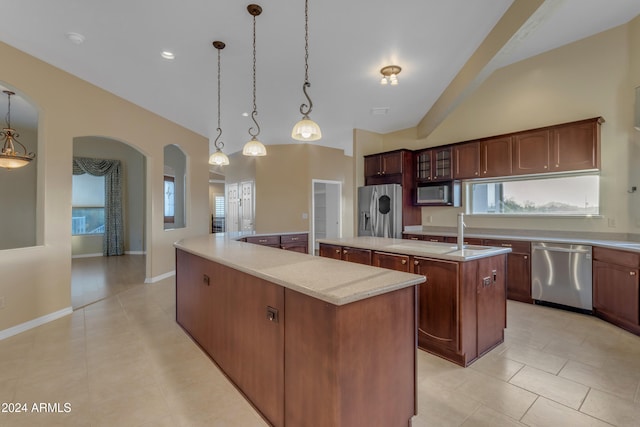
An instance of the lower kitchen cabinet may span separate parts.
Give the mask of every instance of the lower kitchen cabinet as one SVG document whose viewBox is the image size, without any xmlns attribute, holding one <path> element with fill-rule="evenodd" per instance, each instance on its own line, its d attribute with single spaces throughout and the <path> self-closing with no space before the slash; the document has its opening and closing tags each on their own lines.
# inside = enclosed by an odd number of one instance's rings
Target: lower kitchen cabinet
<svg viewBox="0 0 640 427">
<path fill-rule="evenodd" d="M 319 243 L 319 256 L 325 257 L 367 265 L 372 265 L 372 251 L 367 249 L 356 248 L 337 245 L 333 245 L 324 243 Z"/>
<path fill-rule="evenodd" d="M 534 303 L 531 294 L 531 244 L 527 241 L 485 239 L 482 244 L 487 246 L 504 247 L 510 247 L 513 251 L 507 255 L 507 275 L 506 279 L 507 297 L 509 299 L 527 303 Z"/>
<path fill-rule="evenodd" d="M 640 283 L 638 278 L 640 271 L 640 253 L 630 252 L 598 247 L 593 248 L 593 298 L 594 314 L 599 317 L 636 334 L 640 334 Z"/>
<path fill-rule="evenodd" d="M 426 276 L 426 282 L 418 286 L 418 347 L 463 366 L 467 366 L 495 346 L 503 342 L 506 323 L 506 254 L 462 262 L 441 260 L 425 257 L 414 256 L 320 243 L 320 256 L 357 262 L 394 270 L 409 272 Z"/>
<path fill-rule="evenodd" d="M 436 354 L 462 366 L 468 365 L 503 341 L 506 324 L 506 289 L 505 285 L 506 267 L 506 255 L 499 255 L 460 263 L 419 257 L 413 257 L 412 272 L 426 276 L 427 281 L 419 286 L 418 323 L 418 345 L 421 349 Z"/>
<path fill-rule="evenodd" d="M 280 245 L 281 249 L 293 251 L 308 254 L 308 236 L 305 232 L 300 234 L 288 234 L 280 236 Z"/>
<path fill-rule="evenodd" d="M 271 235 L 253 236 L 249 236 L 241 240 L 248 243 L 257 244 L 270 247 L 294 251 L 307 254 L 308 252 L 308 233 L 300 233 L 296 234 Z"/>
<path fill-rule="evenodd" d="M 411 271 L 410 260 L 410 256 L 406 255 L 388 253 L 375 251 L 372 257 L 372 265 L 378 267 L 390 269 L 398 271 L 409 272 Z"/>
<path fill-rule="evenodd" d="M 236 270 L 181 250 L 176 250 L 176 261 L 176 320 L 211 357 L 227 376 L 274 425 L 284 425 L 284 410 L 282 401 L 284 394 L 284 317 L 284 288 L 264 280 L 245 274 L 239 274 Z M 270 321 L 266 315 L 266 307 L 276 311 L 276 321 Z"/>
<path fill-rule="evenodd" d="M 458 350 L 458 333 L 459 317 L 458 308 L 459 274 L 458 263 L 418 257 L 414 257 L 413 266 L 413 273 L 425 275 L 427 279 L 425 283 L 419 285 L 418 298 L 418 347 L 428 350 L 434 350 L 453 356 Z"/>
</svg>

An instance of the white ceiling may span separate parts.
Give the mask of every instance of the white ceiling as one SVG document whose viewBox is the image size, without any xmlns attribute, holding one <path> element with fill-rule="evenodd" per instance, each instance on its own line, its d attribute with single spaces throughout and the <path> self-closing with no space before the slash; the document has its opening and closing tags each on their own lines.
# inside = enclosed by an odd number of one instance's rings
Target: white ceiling
<svg viewBox="0 0 640 427">
<path fill-rule="evenodd" d="M 233 0 L 25 0 L 0 0 L 3 21 L 0 27 L 0 40 L 211 139 L 210 148 L 217 133 L 217 52 L 211 41 L 220 40 L 228 45 L 222 52 L 222 140 L 227 154 L 238 151 L 249 138 L 250 118 L 241 115 L 252 110 L 252 19 L 243 3 Z M 510 5 L 513 0 L 309 0 L 309 68 L 311 86 L 309 93 L 315 106 L 310 116 L 322 126 L 322 145 L 344 149 L 350 155 L 354 128 L 383 133 L 416 126 Z M 267 145 L 295 142 L 290 138 L 291 126 L 300 119 L 299 106 L 305 99 L 301 90 L 304 77 L 304 0 L 263 0 L 263 13 L 256 18 L 257 44 L 257 106 L 261 140 Z M 640 0 L 548 0 L 495 60 L 494 67 L 509 64 L 625 23 L 640 14 Z M 380 67 L 393 64 L 402 66 L 399 86 L 380 86 Z M 74 31 L 86 36 L 83 44 L 72 44 L 64 34 Z M 177 56 L 172 62 L 160 58 L 161 50 L 171 50 Z M 386 115 L 370 114 L 376 107 L 389 109 Z"/>
</svg>

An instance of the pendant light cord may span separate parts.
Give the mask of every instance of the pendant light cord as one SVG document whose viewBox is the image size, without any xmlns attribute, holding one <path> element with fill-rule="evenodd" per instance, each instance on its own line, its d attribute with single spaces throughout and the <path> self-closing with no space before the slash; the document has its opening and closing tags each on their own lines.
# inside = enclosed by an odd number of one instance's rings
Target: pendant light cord
<svg viewBox="0 0 640 427">
<path fill-rule="evenodd" d="M 303 114 L 304 118 L 308 118 L 308 116 L 312 110 L 313 104 L 306 90 L 310 85 L 308 74 L 308 68 L 309 70 L 308 61 L 309 52 L 308 33 L 308 0 L 305 0 L 305 79 L 303 85 L 303 92 L 309 103 L 308 105 L 304 103 L 300 105 L 300 113 Z"/>
<path fill-rule="evenodd" d="M 259 135 L 260 131 L 260 127 L 256 119 L 257 114 L 256 95 L 256 17 L 257 16 L 253 15 L 253 111 L 251 115 L 257 129 L 257 133 L 254 129 L 254 127 L 249 127 L 249 134 L 255 139 Z"/>
<path fill-rule="evenodd" d="M 218 134 L 214 142 L 214 145 L 216 148 L 221 150 L 224 146 L 224 142 L 220 141 L 219 140 L 222 134 L 221 123 L 221 115 L 220 111 L 221 99 L 221 64 L 220 66 L 221 58 L 221 54 L 220 52 L 221 48 L 217 48 L 218 58 L 218 66 L 217 70 L 218 74 L 217 83 L 218 92 L 217 101 L 218 106 L 217 117 L 217 125 L 218 123 L 217 130 Z"/>
</svg>

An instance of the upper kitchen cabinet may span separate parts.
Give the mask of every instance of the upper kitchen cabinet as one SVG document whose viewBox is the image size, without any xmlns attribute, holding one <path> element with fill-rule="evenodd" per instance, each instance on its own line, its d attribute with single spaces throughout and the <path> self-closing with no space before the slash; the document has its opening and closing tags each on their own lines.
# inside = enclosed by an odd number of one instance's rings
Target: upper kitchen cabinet
<svg viewBox="0 0 640 427">
<path fill-rule="evenodd" d="M 454 159 L 453 176 L 454 179 L 465 179 L 480 178 L 480 145 L 478 141 L 464 143 L 453 146 L 453 161 Z"/>
<path fill-rule="evenodd" d="M 553 126 L 541 129 L 513 134 L 513 174 L 528 174 L 554 172 L 560 172 L 598 169 L 600 165 L 600 125 L 605 121 L 600 117 L 590 119 Z"/>
<path fill-rule="evenodd" d="M 364 168 L 366 185 L 371 185 L 393 183 L 401 183 L 401 176 L 404 170 L 404 166 L 405 158 L 411 158 L 411 152 L 407 150 L 397 150 L 389 152 L 370 155 L 364 157 Z"/>
<path fill-rule="evenodd" d="M 450 180 L 453 178 L 452 169 L 452 151 L 451 147 L 438 147 L 440 148 L 429 149 L 415 152 L 416 179 L 418 183 L 425 183 Z"/>
<path fill-rule="evenodd" d="M 493 177 L 508 176 L 512 174 L 513 170 L 512 165 L 512 136 L 503 136 L 480 141 L 480 170 L 482 178 Z"/>
<path fill-rule="evenodd" d="M 550 129 L 547 129 L 518 133 L 513 136 L 513 174 L 527 174 L 544 173 L 549 172 L 550 142 Z"/>
<path fill-rule="evenodd" d="M 598 169 L 600 166 L 600 125 L 605 121 L 601 117 L 590 119 L 559 126 L 552 130 L 551 153 L 551 169 L 554 171 L 564 171 Z"/>
</svg>

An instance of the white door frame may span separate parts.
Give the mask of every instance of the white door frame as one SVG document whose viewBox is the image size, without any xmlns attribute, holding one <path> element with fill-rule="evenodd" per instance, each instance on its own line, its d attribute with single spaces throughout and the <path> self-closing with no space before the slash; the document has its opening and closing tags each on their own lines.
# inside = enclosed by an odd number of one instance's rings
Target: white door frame
<svg viewBox="0 0 640 427">
<path fill-rule="evenodd" d="M 311 230 L 309 242 L 309 254 L 315 254 L 315 184 L 318 183 L 333 184 L 338 185 L 339 189 L 338 208 L 339 212 L 338 219 L 338 229 L 339 237 L 343 236 L 342 235 L 342 211 L 343 213 L 342 200 L 343 189 L 342 187 L 343 183 L 339 181 L 316 179 L 312 179 L 311 200 Z"/>
</svg>

